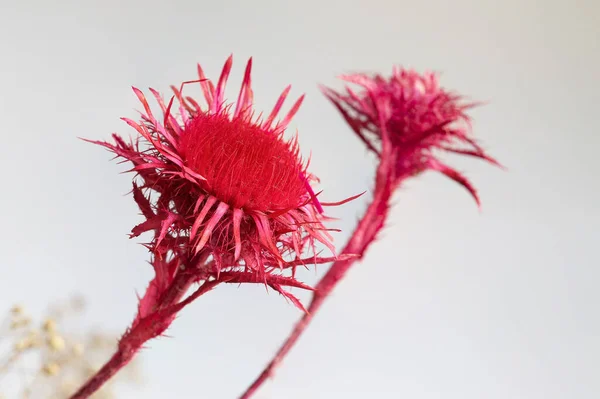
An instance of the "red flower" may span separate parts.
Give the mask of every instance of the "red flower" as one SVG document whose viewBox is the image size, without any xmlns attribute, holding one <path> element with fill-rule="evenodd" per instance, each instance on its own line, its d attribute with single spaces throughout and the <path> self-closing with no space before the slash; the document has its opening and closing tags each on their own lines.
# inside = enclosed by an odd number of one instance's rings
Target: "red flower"
<svg viewBox="0 0 600 399">
<path fill-rule="evenodd" d="M 286 297 L 304 311 L 302 304 L 282 287 L 287 286 L 311 289 L 293 278 L 295 267 L 307 263 L 317 264 L 339 259 L 349 259 L 350 255 L 336 257 L 329 233 L 322 223 L 326 219 L 310 184 L 317 179 L 307 171 L 307 163 L 302 160 L 296 139 L 286 141 L 283 137 L 286 128 L 302 102 L 301 96 L 281 122 L 275 121 L 290 90 L 288 85 L 265 120 L 255 115 L 252 106 L 251 72 L 252 60 L 248 62 L 237 102 L 228 104 L 224 99 L 225 86 L 232 66 L 232 57 L 228 57 L 216 87 L 205 75 L 198 65 L 199 80 L 182 83 L 179 89 L 172 87 L 174 94 L 169 103 L 165 103 L 157 91 L 149 89 L 161 109 L 160 118 L 154 115 L 144 94 L 139 89 L 133 89 L 145 109 L 139 122 L 123 118 L 140 136 L 128 143 L 117 135 L 113 135 L 115 143 L 96 142 L 132 164 L 138 177 L 133 184 L 133 196 L 146 220 L 132 229 L 131 238 L 152 230 L 155 236 L 147 246 L 151 252 L 155 276 L 139 303 L 137 314 L 131 326 L 122 337 L 117 351 L 110 360 L 73 395 L 73 399 L 87 398 L 130 360 L 145 342 L 164 333 L 182 308 L 220 283 L 264 283 Z M 182 96 L 183 85 L 199 82 L 207 105 L 204 109 L 192 98 Z M 319 243 L 328 247 L 335 256 L 329 258 L 318 257 L 314 247 Z M 195 292 L 182 299 L 193 283 L 201 283 Z M 283 276 L 282 269 L 291 269 L 291 276 Z M 173 109 L 174 99 L 179 105 Z"/>
<path fill-rule="evenodd" d="M 216 87 L 198 66 L 199 80 L 182 84 L 179 89 L 172 87 L 175 95 L 167 105 L 156 90 L 150 89 L 162 112 L 160 116 L 154 115 L 144 94 L 139 89 L 133 89 L 144 108 L 140 122 L 122 118 L 140 134 L 130 144 L 114 133 L 115 143 L 96 142 L 132 164 L 140 180 L 133 183 L 133 195 L 146 220 L 132 229 L 132 238 L 150 230 L 155 232 L 154 238 L 147 246 L 154 253 L 153 265 L 157 274 L 147 293 L 156 299 L 144 298 L 140 307 L 152 308 L 160 294 L 165 291 L 181 268 L 196 270 L 197 280 L 219 277 L 221 272 L 243 273 L 241 280 L 265 283 L 300 304 L 268 277 L 281 268 L 293 268 L 305 262 L 322 263 L 332 259 L 317 257 L 313 250 L 317 241 L 334 251 L 330 235 L 323 225 L 322 208 L 309 184 L 317 179 L 307 171 L 307 163 L 301 160 L 297 140 L 284 140 L 283 133 L 302 102 L 301 96 L 281 121 L 275 122 L 290 89 L 289 85 L 282 93 L 270 114 L 264 119 L 255 116 L 252 106 L 251 72 L 252 60 L 248 62 L 236 104 L 224 101 L 225 86 L 232 66 L 232 57 L 228 57 Z M 204 110 L 193 98 L 183 96 L 182 87 L 190 83 L 200 83 L 207 106 Z M 179 118 L 175 116 L 174 98 L 178 103 Z M 305 258 L 300 256 L 308 250 L 313 254 Z"/>
<path fill-rule="evenodd" d="M 418 74 L 416 71 L 394 68 L 392 76 L 388 78 L 378 75 L 355 74 L 342 76 L 343 80 L 357 85 L 362 89 L 357 92 L 346 86 L 346 93 L 340 93 L 328 88 L 323 89 L 325 94 L 339 110 L 349 125 L 371 151 L 375 153 L 390 166 L 390 178 L 396 183 L 427 170 L 434 170 L 442 173 L 461 184 L 468 189 L 479 205 L 479 199 L 475 189 L 465 177 L 457 171 L 443 163 L 435 153 L 439 150 L 476 157 L 498 165 L 496 161 L 487 155 L 471 136 L 470 119 L 466 112 L 476 104 L 464 103 L 462 97 L 445 90 L 438 85 L 437 76 L 433 73 Z"/>
<path fill-rule="evenodd" d="M 479 205 L 479 200 L 475 189 L 464 176 L 454 169 L 444 164 L 438 157 L 439 150 L 477 157 L 498 165 L 496 161 L 487 155 L 471 136 L 469 118 L 466 112 L 473 104 L 462 103 L 462 98 L 439 87 L 436 76 L 431 73 L 420 75 L 413 71 L 396 68 L 389 78 L 359 74 L 342 76 L 343 80 L 359 86 L 361 90 L 355 91 L 347 86 L 345 92 L 337 92 L 328 88 L 323 88 L 324 93 L 338 109 L 351 128 L 372 152 L 379 157 L 375 179 L 372 199 L 345 247 L 340 258 L 347 254 L 354 254 L 354 258 L 336 260 L 317 284 L 308 308 L 273 358 L 240 398 L 247 399 L 251 397 L 283 360 L 309 325 L 327 298 L 355 263 L 364 256 L 384 226 L 387 218 L 393 193 L 406 178 L 418 175 L 427 170 L 439 171 L 466 187 Z"/>
</svg>

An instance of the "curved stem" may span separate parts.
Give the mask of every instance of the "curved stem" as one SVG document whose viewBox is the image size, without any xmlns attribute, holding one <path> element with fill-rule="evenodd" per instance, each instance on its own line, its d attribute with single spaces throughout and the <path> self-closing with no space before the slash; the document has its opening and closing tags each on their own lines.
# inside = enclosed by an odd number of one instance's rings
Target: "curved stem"
<svg viewBox="0 0 600 399">
<path fill-rule="evenodd" d="M 296 343 L 326 299 L 354 263 L 363 257 L 368 247 L 376 238 L 377 234 L 383 226 L 387 215 L 393 184 L 387 173 L 387 164 L 381 163 L 377 171 L 375 192 L 373 200 L 369 205 L 363 217 L 360 221 L 343 251 L 342 254 L 351 254 L 359 256 L 336 260 L 316 286 L 312 299 L 307 311 L 294 327 L 291 333 L 270 362 L 247 390 L 241 395 L 239 399 L 249 399 L 273 373 L 275 369 L 283 360 Z"/>
<path fill-rule="evenodd" d="M 182 273 L 175 278 L 170 287 L 160 299 L 158 304 L 153 312 L 138 320 L 134 327 L 127 331 L 120 340 L 118 348 L 111 358 L 75 393 L 69 399 L 83 399 L 87 398 L 103 386 L 113 376 L 130 362 L 145 342 L 162 334 L 169 326 L 173 319 L 173 316 L 185 306 L 201 295 L 213 288 L 219 282 L 213 281 L 203 283 L 194 294 L 180 302 L 182 297 L 196 277 L 190 273 Z"/>
<path fill-rule="evenodd" d="M 95 392 L 116 373 L 133 359 L 136 351 L 133 351 L 128 354 L 118 349 L 113 355 L 96 374 L 89 379 L 76 393 L 71 396 L 71 399 L 80 399 L 87 398 Z"/>
</svg>

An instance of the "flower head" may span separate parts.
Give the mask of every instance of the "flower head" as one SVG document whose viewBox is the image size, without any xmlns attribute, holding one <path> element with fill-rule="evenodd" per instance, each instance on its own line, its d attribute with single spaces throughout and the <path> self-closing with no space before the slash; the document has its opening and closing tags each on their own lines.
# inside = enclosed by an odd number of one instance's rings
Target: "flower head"
<svg viewBox="0 0 600 399">
<path fill-rule="evenodd" d="M 327 258 L 318 258 L 314 252 L 315 243 L 321 243 L 334 251 L 330 235 L 323 225 L 322 207 L 309 184 L 317 179 L 307 171 L 307 163 L 301 158 L 297 140 L 284 140 L 284 132 L 302 102 L 301 96 L 281 121 L 275 122 L 291 87 L 285 88 L 268 117 L 255 116 L 252 106 L 251 70 L 252 60 L 248 62 L 237 102 L 229 103 L 224 100 L 225 87 L 232 65 L 232 57 L 228 57 L 215 87 L 198 65 L 199 80 L 183 83 L 180 88 L 172 87 L 174 95 L 167 105 L 157 91 L 149 89 L 161 109 L 160 117 L 153 114 L 146 97 L 139 89 L 133 89 L 145 109 L 139 122 L 123 118 L 140 136 L 128 143 L 117 135 L 113 135 L 115 143 L 96 142 L 132 164 L 139 178 L 133 185 L 133 195 L 146 220 L 132 229 L 132 238 L 150 230 L 156 233 L 148 247 L 153 253 L 158 291 L 164 291 L 178 268 L 198 268 L 199 279 L 218 276 L 223 272 L 242 271 L 254 276 L 234 279 L 263 281 L 280 291 L 276 283 L 270 284 L 265 277 L 276 269 L 295 266 L 304 262 L 319 263 Z M 199 83 L 207 106 L 202 108 L 198 102 L 182 93 L 184 84 Z M 301 257 L 307 248 L 314 254 L 305 259 Z"/>
<path fill-rule="evenodd" d="M 476 104 L 462 102 L 464 98 L 440 87 L 435 73 L 419 74 L 415 71 L 398 68 L 394 68 L 392 75 L 388 78 L 378 75 L 355 74 L 341 76 L 344 81 L 360 86 L 359 92 L 347 86 L 345 94 L 324 87 L 324 93 L 338 109 L 353 130 L 371 151 L 377 154 L 391 169 L 391 175 L 396 182 L 428 170 L 434 170 L 444 174 L 466 187 L 479 204 L 479 200 L 475 189 L 465 177 L 454 169 L 444 164 L 438 157 L 439 150 L 476 157 L 498 165 L 496 161 L 487 155 L 471 136 L 470 119 L 466 112 Z"/>
</svg>

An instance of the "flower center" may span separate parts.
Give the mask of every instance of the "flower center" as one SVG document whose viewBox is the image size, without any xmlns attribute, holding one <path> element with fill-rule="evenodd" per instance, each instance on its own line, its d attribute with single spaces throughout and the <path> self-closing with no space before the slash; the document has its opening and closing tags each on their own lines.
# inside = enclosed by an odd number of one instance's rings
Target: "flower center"
<svg viewBox="0 0 600 399">
<path fill-rule="evenodd" d="M 199 113 L 187 124 L 181 137 L 181 148 L 187 166 L 207 179 L 205 183 L 208 192 L 232 207 L 263 211 L 273 211 L 297 207 L 306 197 L 306 188 L 302 179 L 303 166 L 297 148 L 293 143 L 285 142 L 277 135 L 241 118 L 230 119 L 227 114 L 207 114 Z"/>
</svg>

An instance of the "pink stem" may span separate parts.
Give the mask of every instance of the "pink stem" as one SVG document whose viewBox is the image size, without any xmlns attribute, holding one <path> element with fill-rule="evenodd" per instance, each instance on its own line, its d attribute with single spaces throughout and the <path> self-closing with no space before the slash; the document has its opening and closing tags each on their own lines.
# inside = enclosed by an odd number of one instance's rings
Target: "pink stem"
<svg viewBox="0 0 600 399">
<path fill-rule="evenodd" d="M 100 388 L 121 369 L 131 361 L 145 342 L 163 333 L 173 320 L 173 315 L 179 311 L 193 300 L 212 289 L 218 282 L 214 281 L 206 282 L 193 294 L 183 301 L 179 302 L 196 277 L 192 274 L 180 273 L 160 300 L 155 310 L 146 316 L 140 319 L 132 329 L 127 331 L 121 339 L 117 350 L 104 366 L 73 394 L 69 399 L 84 399 L 89 397 Z"/>
<path fill-rule="evenodd" d="M 387 163 L 381 163 L 377 171 L 375 193 L 374 197 L 341 254 L 353 254 L 358 256 L 334 262 L 330 268 L 318 283 L 307 311 L 297 323 L 285 342 L 262 372 L 239 399 L 249 399 L 273 373 L 275 369 L 282 361 L 298 340 L 326 299 L 354 263 L 363 257 L 368 247 L 376 238 L 377 234 L 384 224 L 389 206 L 393 183 L 388 177 Z"/>
<path fill-rule="evenodd" d="M 128 353 L 125 352 L 119 349 L 113 355 L 108 362 L 105 363 L 103 367 L 80 388 L 76 393 L 71 396 L 71 399 L 82 399 L 87 398 L 97 391 L 99 389 L 115 374 L 132 360 L 138 348 Z"/>
</svg>

